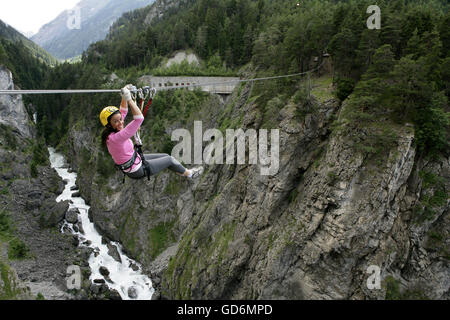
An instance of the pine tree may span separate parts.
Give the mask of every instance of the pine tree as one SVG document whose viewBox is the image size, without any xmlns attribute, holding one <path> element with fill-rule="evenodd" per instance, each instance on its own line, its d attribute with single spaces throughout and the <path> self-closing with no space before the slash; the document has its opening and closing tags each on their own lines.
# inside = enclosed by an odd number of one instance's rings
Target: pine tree
<svg viewBox="0 0 450 320">
<path fill-rule="evenodd" d="M 378 116 L 388 113 L 389 109 L 389 93 L 387 89 L 390 84 L 390 73 L 396 63 L 391 45 L 384 45 L 377 49 L 373 57 L 373 60 L 367 71 L 362 77 L 361 81 L 359 81 L 355 88 L 351 99 L 349 102 L 349 117 L 356 119 L 365 120 L 376 119 L 372 116 Z"/>
<path fill-rule="evenodd" d="M 439 26 L 439 33 L 440 39 L 443 45 L 443 49 L 442 47 L 443 52 L 446 56 L 450 56 L 450 12 L 446 12 L 448 13 L 443 17 L 441 22 Z"/>
<path fill-rule="evenodd" d="M 351 30 L 345 27 L 343 30 L 334 36 L 329 45 L 329 50 L 333 57 L 333 64 L 336 72 L 340 75 L 350 77 L 353 75 L 353 71 L 354 65 L 356 58 L 356 50 L 358 46 L 359 42 L 357 35 Z"/>
<path fill-rule="evenodd" d="M 365 66 L 371 65 L 372 59 L 376 49 L 381 45 L 379 37 L 379 30 L 372 30 L 366 29 L 368 30 L 363 31 L 359 44 L 357 51 L 356 49 L 357 59 L 359 64 L 359 68 L 363 70 L 365 69 Z"/>
</svg>

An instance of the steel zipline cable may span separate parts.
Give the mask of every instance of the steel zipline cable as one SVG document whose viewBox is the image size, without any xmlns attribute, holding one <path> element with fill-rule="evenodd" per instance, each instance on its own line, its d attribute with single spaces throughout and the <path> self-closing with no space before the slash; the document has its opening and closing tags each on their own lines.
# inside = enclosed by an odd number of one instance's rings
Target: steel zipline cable
<svg viewBox="0 0 450 320">
<path fill-rule="evenodd" d="M 170 90 L 183 88 L 204 87 L 219 85 L 225 85 L 235 83 L 253 82 L 285 78 L 291 77 L 295 77 L 308 74 L 314 72 L 318 70 L 322 67 L 325 62 L 325 58 L 320 65 L 312 69 L 305 72 L 298 73 L 285 75 L 266 77 L 247 79 L 231 80 L 219 82 L 204 83 L 198 84 L 194 84 L 175 86 L 171 86 L 159 88 L 154 88 L 158 91 Z M 92 93 L 120 93 L 120 89 L 68 89 L 64 90 L 0 90 L 0 95 L 35 94 L 69 94 Z"/>
</svg>

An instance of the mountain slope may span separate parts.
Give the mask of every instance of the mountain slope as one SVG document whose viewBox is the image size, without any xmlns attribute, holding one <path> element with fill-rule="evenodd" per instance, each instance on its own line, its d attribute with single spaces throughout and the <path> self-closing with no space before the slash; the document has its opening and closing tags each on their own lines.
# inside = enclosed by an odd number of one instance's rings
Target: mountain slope
<svg viewBox="0 0 450 320">
<path fill-rule="evenodd" d="M 38 33 L 31 38 L 34 41 L 50 52 L 56 57 L 60 59 L 66 59 L 74 57 L 81 54 L 91 43 L 103 39 L 107 34 L 112 23 L 125 12 L 151 4 L 154 0 L 132 0 L 128 1 L 112 0 L 83 0 L 76 5 L 79 9 L 80 27 L 72 29 L 68 27 L 68 20 L 71 19 L 70 14 L 76 14 L 69 11 L 63 12 L 55 19 L 41 28 Z"/>
<path fill-rule="evenodd" d="M 56 65 L 58 60 L 38 45 L 32 41 L 27 38 L 17 30 L 0 20 L 0 38 L 10 41 L 14 43 L 22 43 L 25 47 L 29 49 L 30 53 L 35 57 L 49 65 Z"/>
</svg>

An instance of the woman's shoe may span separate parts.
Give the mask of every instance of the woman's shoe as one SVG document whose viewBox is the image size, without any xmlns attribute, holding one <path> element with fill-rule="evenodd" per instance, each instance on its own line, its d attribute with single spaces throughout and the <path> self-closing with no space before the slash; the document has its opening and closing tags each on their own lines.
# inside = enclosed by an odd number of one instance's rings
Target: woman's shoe
<svg viewBox="0 0 450 320">
<path fill-rule="evenodd" d="M 192 180 L 193 180 L 197 178 L 203 173 L 204 169 L 201 165 L 200 167 L 198 167 L 190 169 L 191 173 L 190 177 L 189 175 L 188 178 Z"/>
</svg>

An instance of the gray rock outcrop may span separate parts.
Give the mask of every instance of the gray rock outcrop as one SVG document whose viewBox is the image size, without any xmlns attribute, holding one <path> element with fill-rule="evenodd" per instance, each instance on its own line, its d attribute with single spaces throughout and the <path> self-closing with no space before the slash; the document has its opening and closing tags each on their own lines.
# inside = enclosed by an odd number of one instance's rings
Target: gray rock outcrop
<svg viewBox="0 0 450 320">
<path fill-rule="evenodd" d="M 15 132 L 25 138 L 33 138 L 35 135 L 34 129 L 28 116 L 21 95 L 0 95 L 0 124 L 3 124 L 11 126 Z M 13 81 L 12 73 L 4 66 L 0 64 L 0 90 L 14 90 L 15 88 Z"/>
<path fill-rule="evenodd" d="M 79 210 L 76 208 L 72 208 L 67 211 L 65 215 L 65 218 L 68 223 L 76 224 L 78 221 Z"/>
</svg>

